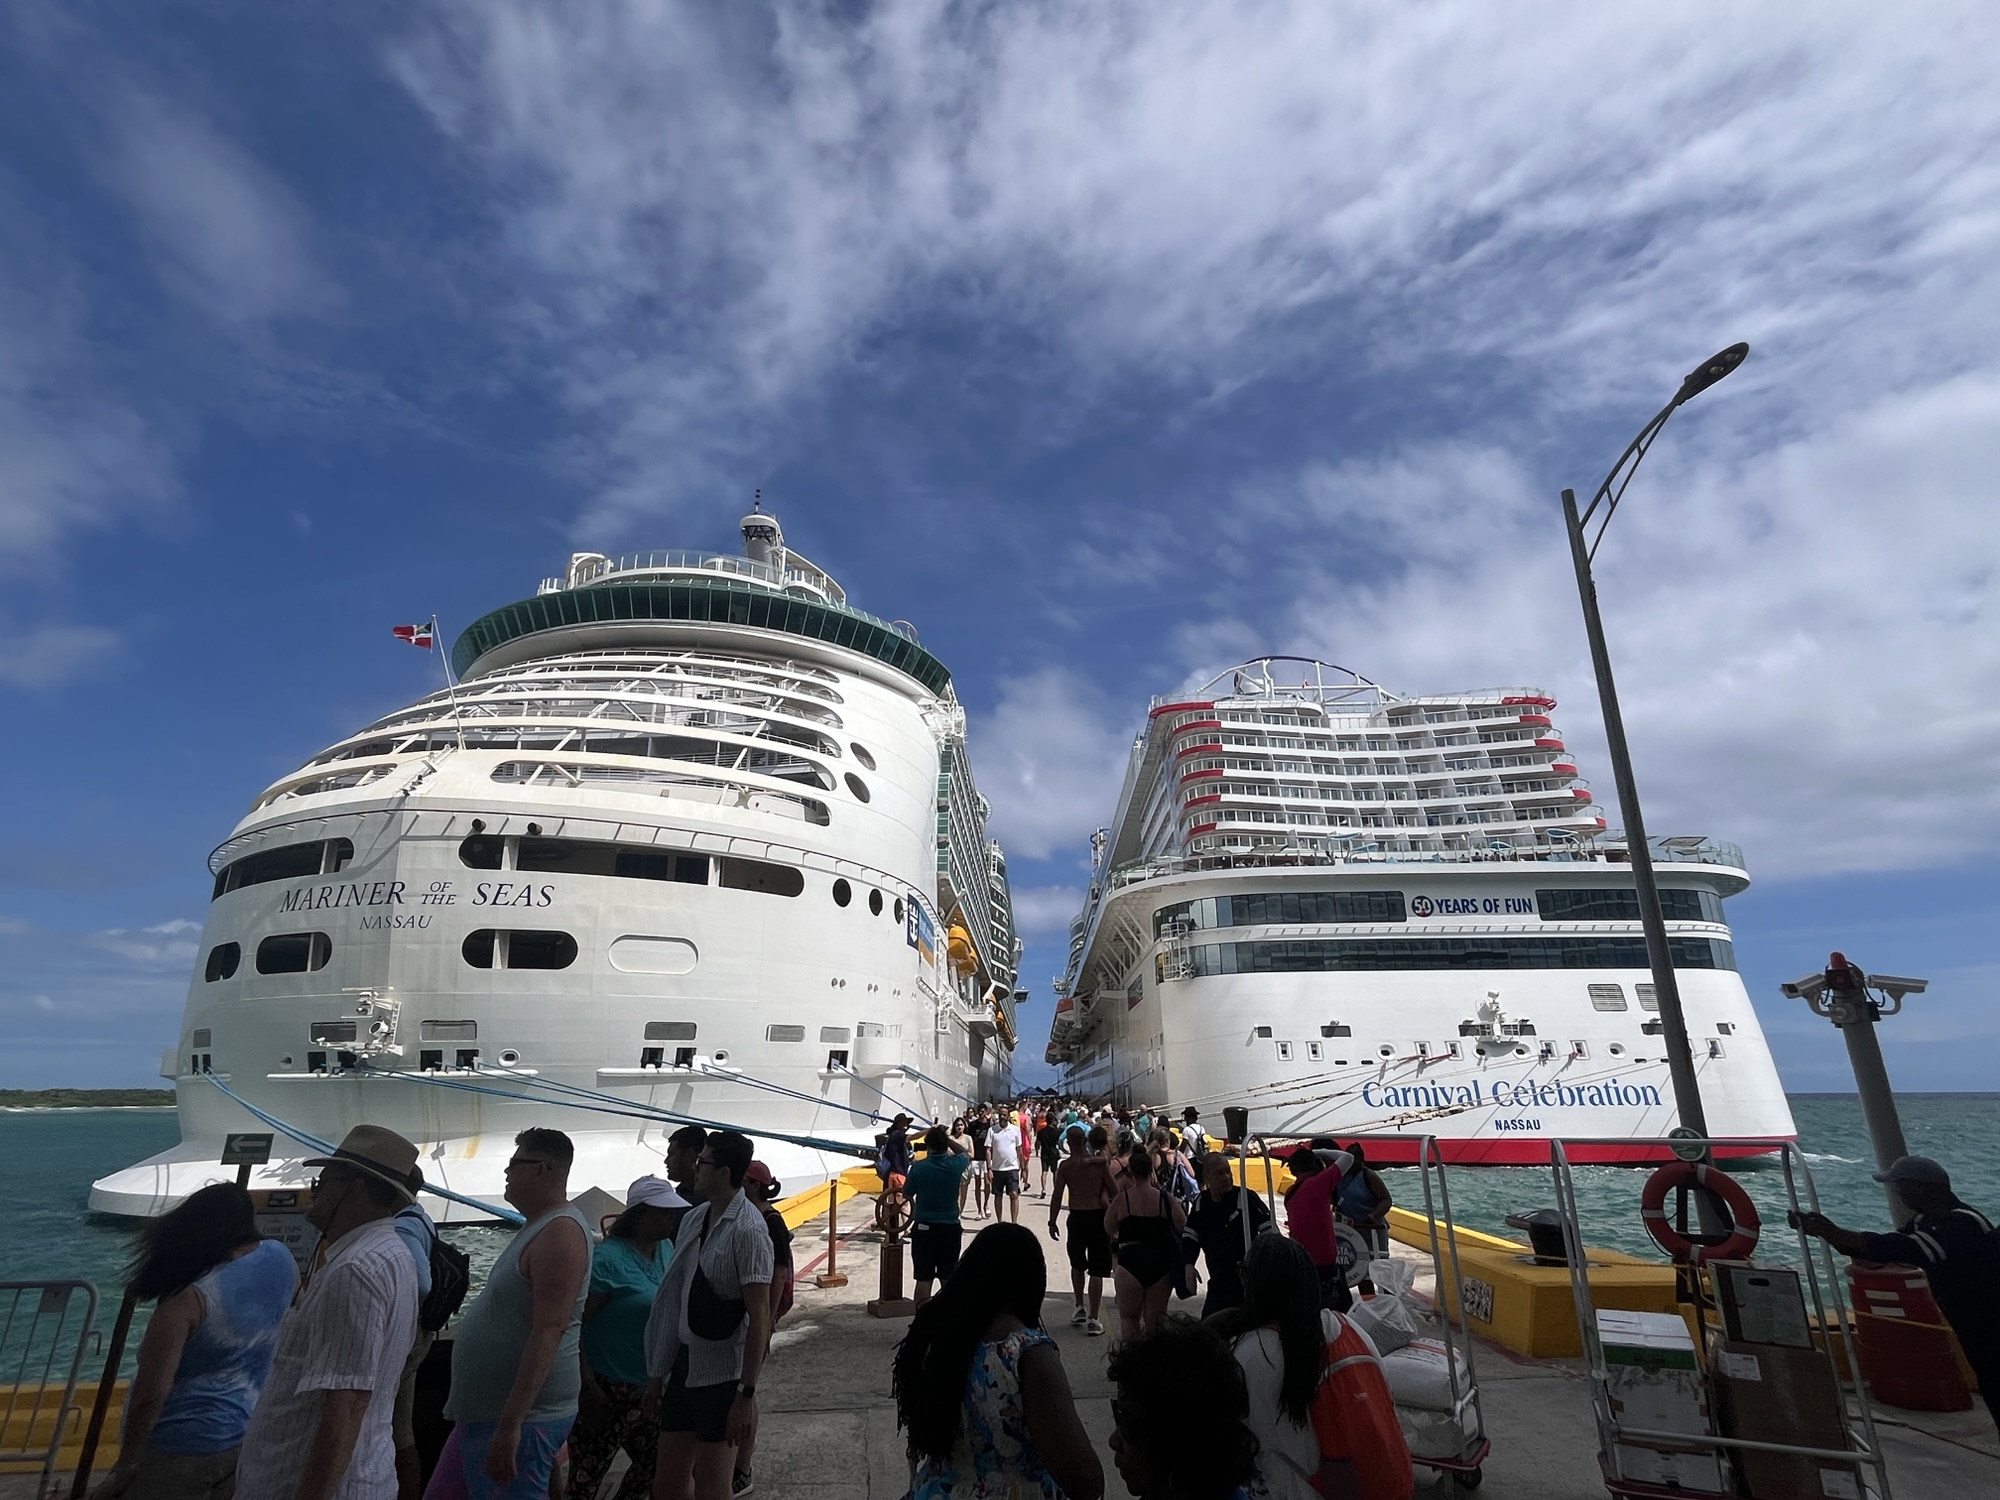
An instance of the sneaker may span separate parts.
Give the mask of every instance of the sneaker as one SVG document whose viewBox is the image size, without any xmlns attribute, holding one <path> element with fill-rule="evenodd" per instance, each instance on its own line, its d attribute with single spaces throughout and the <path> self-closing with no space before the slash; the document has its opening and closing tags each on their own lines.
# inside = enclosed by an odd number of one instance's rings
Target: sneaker
<svg viewBox="0 0 2000 1500">
<path fill-rule="evenodd" d="M 1105 1335 L 1105 1328 L 1101 1321 L 1095 1318 L 1088 1318 L 1085 1324 L 1086 1334 L 1093 1337 Z"/>
<path fill-rule="evenodd" d="M 754 1479 L 752 1473 L 741 1470 L 733 1471 L 731 1490 L 732 1497 L 742 1497 L 751 1494 L 754 1489 Z"/>
<path fill-rule="evenodd" d="M 1081 1327 L 1085 1325 L 1088 1319 L 1084 1306 L 1076 1306 L 1069 1326 L 1076 1327 Z"/>
</svg>

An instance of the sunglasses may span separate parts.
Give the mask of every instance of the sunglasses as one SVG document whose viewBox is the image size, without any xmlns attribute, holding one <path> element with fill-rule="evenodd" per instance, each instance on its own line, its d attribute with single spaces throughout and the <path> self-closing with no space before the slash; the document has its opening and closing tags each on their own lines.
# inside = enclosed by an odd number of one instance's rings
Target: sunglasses
<svg viewBox="0 0 2000 1500">
<path fill-rule="evenodd" d="M 505 1171 L 511 1172 L 532 1166 L 539 1167 L 546 1167 L 550 1164 L 545 1159 L 513 1157 L 509 1159 L 505 1165 Z"/>
</svg>

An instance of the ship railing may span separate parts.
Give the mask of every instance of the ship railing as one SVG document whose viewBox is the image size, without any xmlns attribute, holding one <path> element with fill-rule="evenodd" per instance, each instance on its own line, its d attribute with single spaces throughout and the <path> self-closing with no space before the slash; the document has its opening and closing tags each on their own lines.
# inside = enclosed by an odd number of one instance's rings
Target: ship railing
<svg viewBox="0 0 2000 1500">
<path fill-rule="evenodd" d="M 1613 864 L 1629 861 L 1625 843 L 1601 838 L 1587 845 L 1579 841 L 1554 841 L 1500 848 L 1397 851 L 1373 849 L 1311 850 L 1254 850 L 1138 861 L 1112 869 L 1105 884 L 1108 891 L 1171 875 L 1235 870 L 1397 865 L 1476 864 L 1535 862 Z M 1696 863 L 1738 869 L 1745 868 L 1740 847 L 1716 840 L 1668 837 L 1647 840 L 1656 863 Z"/>
<path fill-rule="evenodd" d="M 587 587 L 621 575 L 671 572 L 718 573 L 753 579 L 779 589 L 798 588 L 808 591 L 823 605 L 846 612 L 910 640 L 916 640 L 914 628 L 906 621 L 892 621 L 859 609 L 848 603 L 836 584 L 816 568 L 783 568 L 740 555 L 681 549 L 668 549 L 626 554 L 583 562 L 568 580 L 545 579 L 538 592 L 554 592 L 564 588 Z"/>
</svg>

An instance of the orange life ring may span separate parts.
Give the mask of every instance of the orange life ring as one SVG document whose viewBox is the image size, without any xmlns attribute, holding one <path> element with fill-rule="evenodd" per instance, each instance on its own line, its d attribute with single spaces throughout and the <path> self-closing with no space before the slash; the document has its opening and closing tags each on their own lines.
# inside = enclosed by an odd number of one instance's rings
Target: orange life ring
<svg viewBox="0 0 2000 1500">
<path fill-rule="evenodd" d="M 1758 1243 L 1761 1221 L 1756 1206 L 1743 1187 L 1730 1176 L 1706 1163 L 1676 1161 L 1659 1167 L 1646 1181 L 1641 1198 L 1642 1218 L 1651 1237 L 1674 1261 L 1697 1265 L 1710 1261 L 1746 1258 Z M 1729 1238 L 1716 1245 L 1696 1244 L 1672 1228 L 1663 1205 L 1669 1192 L 1695 1184 L 1715 1192 L 1724 1201 L 1736 1225 Z"/>
</svg>

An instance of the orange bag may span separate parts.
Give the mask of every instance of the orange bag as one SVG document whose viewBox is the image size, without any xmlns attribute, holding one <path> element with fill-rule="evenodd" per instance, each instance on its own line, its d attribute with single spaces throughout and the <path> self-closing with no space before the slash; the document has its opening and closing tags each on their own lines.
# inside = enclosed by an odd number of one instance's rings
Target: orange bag
<svg viewBox="0 0 2000 1500">
<path fill-rule="evenodd" d="M 1313 1399 L 1310 1416 L 1323 1460 L 1318 1488 L 1329 1496 L 1350 1490 L 1356 1482 L 1361 1500 L 1411 1500 L 1415 1484 L 1411 1457 L 1394 1408 L 1380 1360 L 1361 1331 L 1339 1313 L 1324 1314 L 1336 1320 L 1339 1329 L 1327 1345 L 1327 1365 Z"/>
</svg>

